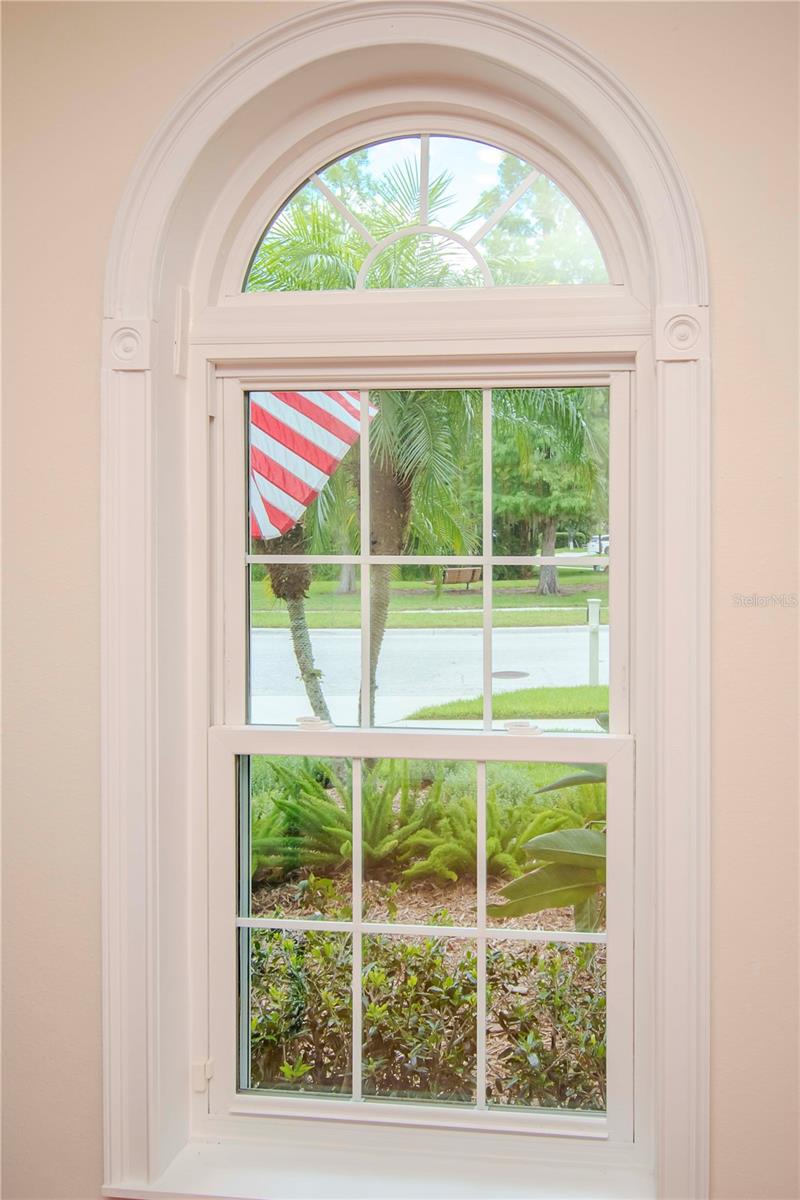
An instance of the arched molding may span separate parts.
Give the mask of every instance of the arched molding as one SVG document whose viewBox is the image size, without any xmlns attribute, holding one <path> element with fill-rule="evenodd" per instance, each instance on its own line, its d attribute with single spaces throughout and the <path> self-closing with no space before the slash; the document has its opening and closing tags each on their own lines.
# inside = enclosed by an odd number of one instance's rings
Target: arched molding
<svg viewBox="0 0 800 1200">
<path fill-rule="evenodd" d="M 145 150 L 122 204 L 112 238 L 106 282 L 106 316 L 154 316 L 169 221 L 193 172 L 198 178 L 204 153 L 265 91 L 283 87 L 302 72 L 338 58 L 343 65 L 367 47 L 374 62 L 384 47 L 397 59 L 404 47 L 413 48 L 418 69 L 423 51 L 432 51 L 445 72 L 449 58 L 459 53 L 483 60 L 489 68 L 515 78 L 531 109 L 539 108 L 558 118 L 562 127 L 580 127 L 612 167 L 638 218 L 652 270 L 654 304 L 707 304 L 705 257 L 697 212 L 677 165 L 652 121 L 626 88 L 594 58 L 561 35 L 503 9 L 464 0 L 404 0 L 386 3 L 358 2 L 326 5 L 258 35 L 228 55 L 204 77 L 171 114 Z M 214 147 L 221 169 L 227 155 Z"/>
</svg>

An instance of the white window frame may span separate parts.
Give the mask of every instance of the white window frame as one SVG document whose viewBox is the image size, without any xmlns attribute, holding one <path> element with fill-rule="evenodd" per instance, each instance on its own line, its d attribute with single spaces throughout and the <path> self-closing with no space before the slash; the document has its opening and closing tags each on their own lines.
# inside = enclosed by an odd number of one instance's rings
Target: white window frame
<svg viewBox="0 0 800 1200">
<path fill-rule="evenodd" d="M 708 309 L 702 243 L 690 197 L 660 137 L 638 105 L 598 64 L 559 36 L 491 5 L 398 3 L 329 5 L 268 32 L 226 58 L 175 112 L 143 157 L 120 214 L 109 260 L 103 378 L 103 732 L 106 1158 L 104 1195 L 114 1196 L 318 1194 L 334 1163 L 345 1196 L 371 1195 L 402 1183 L 417 1192 L 461 1163 L 465 1195 L 485 1195 L 500 1181 L 534 1194 L 705 1196 L 707 1186 L 708 1062 Z M 218 381 L 302 370 L 305 385 L 353 378 L 353 364 L 369 365 L 371 387 L 393 380 L 398 361 L 412 362 L 429 385 L 480 383 L 506 370 L 509 384 L 633 372 L 630 724 L 636 735 L 635 940 L 646 967 L 636 984 L 635 1127 L 633 1141 L 560 1137 L 544 1127 L 534 1136 L 419 1127 L 350 1126 L 293 1118 L 209 1113 L 209 917 L 210 883 L 206 742 L 215 714 L 211 681 L 227 657 L 212 641 L 223 599 L 218 589 L 188 588 L 187 579 L 210 579 L 218 480 L 209 472 L 209 416 L 216 417 Z M 263 203 L 283 200 L 290 180 L 397 121 L 445 120 L 519 151 L 560 180 L 572 164 L 615 280 L 608 288 L 494 289 L 488 294 L 240 296 L 243 265 L 265 223 Z M 443 58 L 454 50 L 503 62 L 530 84 L 527 108 L 499 81 L 494 113 L 483 116 L 467 76 L 443 99 L 432 84 L 424 101 L 398 85 L 394 100 L 409 113 L 389 117 L 365 84 L 359 96 L 307 106 L 245 155 L 240 136 L 273 83 L 310 67 L 323 80 L 326 60 L 340 52 L 406 45 L 404 38 Z M 536 107 L 544 95 L 564 98 L 560 116 Z M 227 729 L 226 755 L 254 730 Z M 260 205 L 261 226 L 247 242 Z"/>
<path fill-rule="evenodd" d="M 222 611 L 213 631 L 217 635 L 216 685 L 212 685 L 212 711 L 217 714 L 209 741 L 209 845 L 216 849 L 210 861 L 209 1045 L 215 1073 L 209 1085 L 209 1113 L 216 1118 L 237 1114 L 304 1116 L 366 1124 L 395 1122 L 428 1126 L 541 1133 L 559 1136 L 607 1138 L 610 1143 L 632 1143 L 634 1124 L 633 928 L 634 924 L 634 740 L 631 735 L 628 696 L 629 660 L 630 371 L 547 375 L 542 383 L 532 362 L 527 386 L 605 387 L 609 398 L 609 527 L 612 546 L 609 605 L 613 615 L 610 666 L 610 734 L 606 736 L 544 735 L 514 736 L 491 729 L 491 656 L 484 653 L 484 729 L 463 734 L 434 729 L 369 728 L 362 717 L 362 729 L 298 730 L 288 719 L 280 729 L 246 725 L 247 663 L 246 561 L 266 555 L 248 556 L 245 460 L 247 395 L 249 391 L 302 389 L 308 366 L 277 374 L 259 366 L 232 377 L 222 368 L 210 384 L 216 395 L 211 436 L 212 474 L 220 474 L 218 537 L 212 553 Z M 236 785 L 237 754 L 289 754 L 355 758 L 428 758 L 478 761 L 478 860 L 484 863 L 485 827 L 485 762 L 524 761 L 609 764 L 608 933 L 556 936 L 539 930 L 527 939 L 553 945 L 597 941 L 608 946 L 608 1111 L 601 1116 L 595 1114 L 486 1111 L 480 1100 L 475 1111 L 406 1103 L 361 1106 L 305 1096 L 241 1094 L 236 1085 L 237 972 L 233 926 L 268 927 L 269 923 L 252 918 L 236 920 L 237 872 Z M 495 366 L 491 384 L 483 380 L 483 433 L 486 443 L 484 463 L 491 463 L 491 390 L 519 377 L 520 364 Z M 330 386 L 360 390 L 364 412 L 371 384 L 369 371 L 357 363 L 339 366 Z M 425 388 L 427 377 L 411 361 L 394 361 L 391 386 Z M 469 560 L 483 565 L 484 580 L 491 580 L 490 489 L 484 491 L 483 551 Z M 354 776 L 353 879 L 361 879 L 358 771 Z M 491 588 L 484 588 L 484 626 L 491 638 Z M 475 934 L 480 954 L 491 931 L 482 917 Z M 568 562 L 534 555 L 506 559 L 518 563 Z M 362 690 L 369 691 L 368 661 L 362 644 Z M 647 1022 L 641 1022 L 639 1054 L 646 1059 Z M 368 502 L 362 511 L 362 539 L 366 541 L 369 519 Z M 367 471 L 368 442 L 361 436 L 362 470 Z M 479 365 L 451 362 L 459 376 Z M 387 562 L 387 557 L 366 555 L 366 561 Z M 361 1048 L 354 1045 L 354 1077 Z M 648 979 L 644 953 L 640 975 Z M 362 921 L 352 922 L 357 940 Z M 479 867 L 479 891 L 486 879 Z M 354 911 L 361 912 L 355 891 Z"/>
</svg>

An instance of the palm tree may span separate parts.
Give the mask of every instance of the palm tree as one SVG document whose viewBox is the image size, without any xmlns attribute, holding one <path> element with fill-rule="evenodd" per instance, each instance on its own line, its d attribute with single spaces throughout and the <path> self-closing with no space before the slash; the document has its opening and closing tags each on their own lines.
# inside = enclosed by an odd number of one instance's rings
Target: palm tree
<svg viewBox="0 0 800 1200">
<path fill-rule="evenodd" d="M 452 501 L 464 479 L 465 449 L 481 426 L 481 392 L 470 390 L 381 391 L 370 431 L 370 554 L 471 554 L 477 543 L 478 525 Z M 248 276 L 248 290 L 332 290 L 352 288 L 369 247 L 359 232 L 311 183 L 294 195 L 269 228 L 256 254 Z M 395 165 L 381 179 L 367 178 L 354 156 L 324 171 L 325 183 L 341 187 L 350 211 L 376 241 L 419 221 L 420 185 L 417 163 L 411 159 Z M 429 235 L 413 235 L 392 241 L 375 259 L 366 281 L 369 287 L 433 287 L 477 284 L 476 270 L 454 243 L 444 245 Z M 494 427 L 530 438 L 541 432 L 567 456 L 576 459 L 585 449 L 585 423 L 566 392 L 555 389 L 514 389 L 495 392 Z M 358 521 L 357 497 L 365 482 L 358 478 L 357 455 L 350 453 L 292 535 L 292 553 L 342 549 L 331 541 Z M 329 719 L 318 671 L 314 667 L 305 606 L 311 573 L 269 568 L 274 595 L 287 603 L 294 647 L 306 691 L 315 715 Z M 374 723 L 376 677 L 389 611 L 391 566 L 373 566 L 370 590 L 370 722 Z M 428 221 L 450 203 L 451 177 L 445 172 L 429 182 Z"/>
<path fill-rule="evenodd" d="M 330 714 L 322 688 L 320 672 L 315 667 L 313 652 L 305 604 L 312 580 L 311 567 L 305 564 L 288 563 L 282 564 L 268 564 L 266 568 L 274 597 L 286 604 L 294 654 L 303 684 L 314 714 L 322 720 L 330 721 Z M 254 552 L 290 554 L 304 553 L 306 544 L 302 525 L 296 525 L 280 539 L 280 548 L 275 544 L 254 540 Z"/>
</svg>

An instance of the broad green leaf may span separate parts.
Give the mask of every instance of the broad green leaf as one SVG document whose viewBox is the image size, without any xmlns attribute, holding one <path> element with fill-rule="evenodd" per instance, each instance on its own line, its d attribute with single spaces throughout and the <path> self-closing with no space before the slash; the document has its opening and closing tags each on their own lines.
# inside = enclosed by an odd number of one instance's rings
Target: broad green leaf
<svg viewBox="0 0 800 1200">
<path fill-rule="evenodd" d="M 587 897 L 583 902 L 574 905 L 574 919 L 575 929 L 581 931 L 593 931 L 601 928 L 601 907 L 596 896 Z"/>
<path fill-rule="evenodd" d="M 535 859 L 588 869 L 605 874 L 606 862 L 606 836 L 604 832 L 588 828 L 564 829 L 538 835 L 524 845 L 530 851 Z"/>
<path fill-rule="evenodd" d="M 578 773 L 564 777 L 553 783 L 537 789 L 535 795 L 570 787 L 593 783 L 606 783 L 607 771 L 606 765 L 602 764 L 585 769 Z"/>
<path fill-rule="evenodd" d="M 520 916 L 548 909 L 580 904 L 594 894 L 601 885 L 595 872 L 556 864 L 549 864 L 508 884 L 500 893 L 509 899 L 509 903 L 502 905 L 489 905 L 486 910 L 490 916 L 503 918 Z"/>
</svg>

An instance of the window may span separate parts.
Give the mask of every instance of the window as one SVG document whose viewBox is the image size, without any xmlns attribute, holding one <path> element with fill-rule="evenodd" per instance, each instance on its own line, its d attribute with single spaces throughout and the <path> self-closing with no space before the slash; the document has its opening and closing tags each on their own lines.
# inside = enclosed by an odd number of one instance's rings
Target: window
<svg viewBox="0 0 800 1200">
<path fill-rule="evenodd" d="M 239 548 L 235 577 L 231 546 L 225 548 L 227 687 L 231 710 L 276 733 L 237 733 L 215 730 L 220 766 L 220 836 L 231 849 L 238 799 L 238 878 L 232 879 L 233 853 L 220 856 L 219 895 L 239 899 L 217 923 L 220 937 L 237 940 L 238 964 L 219 946 L 220 1024 L 210 1102 L 292 1111 L 297 1102 L 320 1114 L 347 1101 L 369 1120 L 412 1111 L 429 1122 L 536 1128 L 536 1117 L 577 1133 L 631 1137 L 631 939 L 633 776 L 625 691 L 628 378 L 621 372 L 601 384 L 559 387 L 266 389 L 231 380 L 224 391 L 220 442 L 226 447 L 221 526 Z M 609 616 L 620 601 L 609 676 Z M 604 555 L 589 551 L 592 539 L 604 541 Z"/>
<path fill-rule="evenodd" d="M 109 260 L 104 352 L 104 753 L 106 1190 L 107 1195 L 321 1193 L 332 1173 L 355 1199 L 438 1179 L 477 1197 L 496 1190 L 701 1197 L 706 1192 L 707 752 L 708 293 L 699 223 L 679 172 L 647 115 L 612 77 L 573 44 L 507 10 L 452 2 L 442 11 L 391 3 L 323 6 L 240 47 L 195 88 L 147 149 L 122 207 Z M 463 220 L 475 205 L 444 153 L 488 150 L 541 172 L 519 200 L 557 196 L 565 225 L 583 245 L 575 278 L 531 277 L 543 240 L 526 230 L 503 271 Z M 314 176 L 376 240 L 335 288 L 256 287 L 259 255 L 306 185 L 341 217 L 348 246 L 358 231 Z M 432 230 L 401 222 L 382 246 L 367 205 L 337 192 L 330 164 L 382 179 L 377 157 L 403 141 L 418 164 L 420 197 L 444 170 L 453 174 L 457 204 Z M 548 525 L 547 498 L 573 492 L 563 444 L 507 440 L 500 428 L 524 403 L 579 412 L 593 434 L 596 488 L 587 528 L 583 506 Z M 431 500 L 414 471 L 403 475 L 393 522 L 380 520 L 377 449 L 393 414 L 401 424 L 439 413 L 459 475 L 436 479 Z M 505 805 L 504 835 L 532 797 L 551 801 L 559 828 L 524 833 L 533 871 L 593 870 L 560 907 L 511 889 L 494 843 L 493 807 Z M 254 454 L 276 439 L 274 398 L 308 421 L 298 402 L 345 402 L 325 466 L 300 489 Z M 432 1077 L 423 1044 L 412 1065 L 402 981 L 445 963 L 458 1070 Z M 461 811 L 463 835 L 437 850 L 440 825 L 403 833 L 408 858 L 381 858 L 365 821 L 382 803 L 396 826 L 402 805 Z M 327 885 L 296 872 L 298 790 L 320 806 Z M 573 620 L 552 582 L 573 588 L 579 568 L 590 589 L 577 604 L 582 646 L 569 672 L 562 639 Z M 412 913 L 398 902 L 410 870 L 423 879 L 435 854 L 457 878 L 434 879 Z M 548 475 L 535 510 L 521 508 L 515 481 Z M 410 663 L 387 649 L 410 632 L 433 648 Z M 571 1002 L 561 1058 L 552 1005 L 554 987 Z M 553 859 L 577 833 L 593 868 Z M 461 646 L 436 693 L 444 643 Z M 414 1008 L 418 1028 L 442 1016 L 427 1000 Z M 524 649 L 549 638 L 551 671 Z M 515 1060 L 529 1037 L 549 1054 Z M 442 286 L 419 286 L 430 264 Z M 608 437 L 608 509 L 601 505 Z M 309 634 L 299 662 L 292 633 Z M 323 1047 L 309 1067 L 312 1033 Z"/>
<path fill-rule="evenodd" d="M 289 199 L 268 227 L 251 261 L 245 291 L 294 291 L 360 288 L 507 286 L 564 283 L 600 283 L 609 281 L 602 256 L 585 218 L 557 185 L 529 162 L 496 147 L 475 140 L 428 134 L 379 142 L 349 154 L 316 173 Z"/>
</svg>

